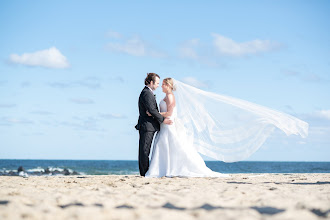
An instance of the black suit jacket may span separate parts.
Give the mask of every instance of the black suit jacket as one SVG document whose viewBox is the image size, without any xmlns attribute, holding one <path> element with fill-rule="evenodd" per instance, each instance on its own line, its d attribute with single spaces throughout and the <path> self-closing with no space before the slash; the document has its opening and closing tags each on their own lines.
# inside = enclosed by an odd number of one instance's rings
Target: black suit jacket
<svg viewBox="0 0 330 220">
<path fill-rule="evenodd" d="M 149 131 L 159 131 L 160 129 L 160 125 L 164 120 L 165 119 L 159 112 L 155 97 L 153 93 L 148 87 L 144 87 L 139 97 L 138 105 L 139 109 L 139 115 L 138 124 L 134 127 L 138 130 Z M 148 116 L 146 112 L 148 111 L 152 116 Z"/>
</svg>

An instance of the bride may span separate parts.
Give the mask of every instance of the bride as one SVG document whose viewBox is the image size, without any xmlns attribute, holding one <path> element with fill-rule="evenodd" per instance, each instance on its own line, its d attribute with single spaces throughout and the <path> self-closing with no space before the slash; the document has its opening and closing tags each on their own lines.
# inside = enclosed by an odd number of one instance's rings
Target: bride
<svg viewBox="0 0 330 220">
<path fill-rule="evenodd" d="M 245 159 L 255 152 L 260 147 L 275 128 L 278 128 L 288 135 L 295 134 L 306 138 L 308 131 L 308 124 L 292 116 L 255 104 L 242 100 L 227 96 L 204 91 L 170 78 L 165 78 L 162 84 L 162 91 L 166 94 L 165 97 L 159 104 L 161 114 L 172 119 L 173 124 L 169 125 L 162 123 L 159 131 L 154 139 L 153 150 L 149 169 L 145 176 L 148 177 L 172 177 L 176 176 L 185 177 L 227 177 L 228 175 L 215 172 L 208 168 L 200 154 L 219 160 L 226 162 L 232 162 Z"/>
<path fill-rule="evenodd" d="M 161 114 L 165 117 L 169 117 L 173 121 L 172 125 L 161 124 L 160 130 L 157 134 L 154 141 L 153 149 L 150 166 L 145 176 L 148 177 L 161 177 L 165 176 L 170 177 L 176 176 L 195 177 L 224 177 L 228 175 L 218 173 L 211 170 L 206 166 L 204 160 L 192 146 L 187 145 L 185 135 L 184 133 L 178 130 L 179 129 L 177 117 L 177 111 L 175 97 L 173 93 L 174 87 L 173 79 L 169 78 L 163 79 L 162 90 L 166 95 L 159 105 Z"/>
</svg>

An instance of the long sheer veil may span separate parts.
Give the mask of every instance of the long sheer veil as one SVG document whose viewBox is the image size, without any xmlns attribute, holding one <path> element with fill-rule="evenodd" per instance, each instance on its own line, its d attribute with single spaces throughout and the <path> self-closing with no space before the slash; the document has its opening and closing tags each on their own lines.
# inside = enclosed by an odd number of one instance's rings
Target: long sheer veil
<svg viewBox="0 0 330 220">
<path fill-rule="evenodd" d="M 282 130 L 285 134 L 290 135 L 292 134 L 299 135 L 304 138 L 308 136 L 308 124 L 301 120 L 290 115 L 262 106 L 246 101 L 231 97 L 201 90 L 174 79 L 174 87 L 177 89 L 174 93 L 176 99 L 177 113 L 177 128 L 179 132 L 184 140 L 185 144 L 191 145 L 200 153 L 211 158 L 227 162 L 231 162 L 243 160 L 247 158 L 257 150 L 259 149 L 275 128 Z"/>
</svg>

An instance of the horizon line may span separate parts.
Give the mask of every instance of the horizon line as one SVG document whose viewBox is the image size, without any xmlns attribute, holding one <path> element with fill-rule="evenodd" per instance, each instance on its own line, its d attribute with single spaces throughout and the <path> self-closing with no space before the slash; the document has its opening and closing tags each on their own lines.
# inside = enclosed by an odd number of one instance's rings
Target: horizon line
<svg viewBox="0 0 330 220">
<path fill-rule="evenodd" d="M 125 159 L 34 159 L 24 158 L 26 159 L 18 158 L 14 159 L 10 158 L 0 158 L 0 160 L 60 160 L 65 161 L 63 160 L 80 161 L 137 161 L 139 160 Z M 330 162 L 330 161 L 318 161 L 300 160 L 302 161 L 296 160 L 246 160 L 231 162 L 226 162 L 218 160 L 203 160 L 206 162 L 222 162 L 227 163 L 246 162 Z"/>
</svg>

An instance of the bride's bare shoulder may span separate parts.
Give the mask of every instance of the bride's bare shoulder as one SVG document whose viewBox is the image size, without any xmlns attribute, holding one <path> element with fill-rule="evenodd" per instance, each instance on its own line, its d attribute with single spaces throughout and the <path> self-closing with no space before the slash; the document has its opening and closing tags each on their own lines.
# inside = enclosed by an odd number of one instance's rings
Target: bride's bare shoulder
<svg viewBox="0 0 330 220">
<path fill-rule="evenodd" d="M 169 93 L 168 95 L 167 93 L 167 98 L 170 104 L 171 103 L 175 103 L 175 97 L 173 93 Z"/>
</svg>

